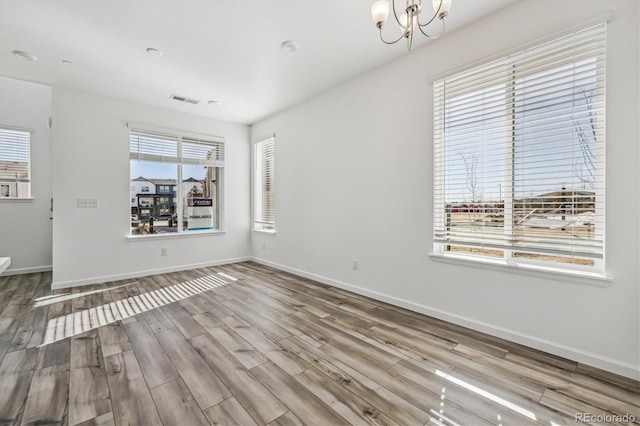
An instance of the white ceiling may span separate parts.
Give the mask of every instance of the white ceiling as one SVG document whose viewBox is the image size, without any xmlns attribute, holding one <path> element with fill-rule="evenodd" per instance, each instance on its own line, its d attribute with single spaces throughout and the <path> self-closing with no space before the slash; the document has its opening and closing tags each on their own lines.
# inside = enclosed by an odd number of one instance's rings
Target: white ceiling
<svg viewBox="0 0 640 426">
<path fill-rule="evenodd" d="M 55 85 L 59 85 L 230 121 L 251 124 L 365 72 L 406 54 L 406 44 L 383 45 L 370 15 L 371 0 L 235 0 L 231 1 L 47 0 L 0 0 L 0 75 Z M 447 23 L 448 33 L 515 1 L 510 0 L 454 0 Z M 12 50 L 28 51 L 39 57 L 38 62 L 28 62 L 11 55 Z M 302 47 L 293 55 L 281 49 L 280 43 L 286 40 L 296 40 Z M 199 105 L 191 105 L 169 99 L 171 93 L 202 100 Z M 150 47 L 158 48 L 165 54 L 161 57 L 149 56 L 145 50 Z M 207 100 L 219 100 L 222 107 L 208 105 Z M 414 50 L 427 42 L 422 36 L 414 46 Z M 395 36 L 398 29 L 389 24 L 386 29 Z M 431 0 L 425 0 L 425 9 L 430 9 Z"/>
</svg>

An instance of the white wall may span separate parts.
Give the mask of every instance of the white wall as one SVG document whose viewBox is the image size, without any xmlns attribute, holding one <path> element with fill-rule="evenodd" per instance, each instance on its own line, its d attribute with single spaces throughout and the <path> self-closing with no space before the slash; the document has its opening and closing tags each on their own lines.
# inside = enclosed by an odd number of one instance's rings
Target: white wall
<svg viewBox="0 0 640 426">
<path fill-rule="evenodd" d="M 632 182 L 638 182 L 638 92 L 638 5 L 636 1 L 554 1 L 552 14 L 536 0 L 524 0 L 389 64 L 253 126 L 251 139 L 255 142 L 276 132 L 276 183 L 277 235 L 273 237 L 256 233 L 252 235 L 253 254 L 263 262 L 315 278 L 569 358 L 637 378 L 640 355 L 639 278 L 639 215 L 637 190 L 629 191 Z M 565 29 L 609 10 L 615 11 L 608 28 L 607 101 L 607 272 L 613 279 L 609 284 L 538 273 L 525 273 L 440 262 L 428 257 L 432 244 L 432 94 L 429 78 Z M 360 271 L 352 271 L 352 258 L 360 259 Z M 404 49 L 402 44 L 388 48 Z"/>
<path fill-rule="evenodd" d="M 248 254 L 249 228 L 250 155 L 248 126 L 142 105 L 54 86 L 53 95 L 53 193 L 56 201 L 53 230 L 53 287 L 58 288 L 105 281 L 246 258 Z M 160 127 L 226 137 L 225 195 L 226 215 L 226 235 L 169 238 L 129 242 L 126 237 L 129 233 L 130 217 L 129 133 L 126 122 L 135 122 Z M 99 198 L 98 209 L 77 208 L 77 198 Z M 162 247 L 168 248 L 168 257 L 161 256 Z"/>
<path fill-rule="evenodd" d="M 4 274 L 14 274 L 50 270 L 52 263 L 52 226 L 50 218 L 51 178 L 51 155 L 50 132 L 47 121 L 51 114 L 51 87 L 44 85 L 4 77 L 0 77 L 0 125 L 23 128 L 33 130 L 31 137 L 31 164 L 32 181 L 31 192 L 33 200 L 26 201 L 4 200 L 0 199 L 0 257 L 12 257 L 11 266 Z"/>
</svg>

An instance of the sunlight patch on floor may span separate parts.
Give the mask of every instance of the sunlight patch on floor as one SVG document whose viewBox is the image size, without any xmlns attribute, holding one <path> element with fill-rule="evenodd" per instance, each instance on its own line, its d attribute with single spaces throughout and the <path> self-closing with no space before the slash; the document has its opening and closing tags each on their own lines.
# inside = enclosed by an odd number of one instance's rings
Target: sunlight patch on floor
<svg viewBox="0 0 640 426">
<path fill-rule="evenodd" d="M 169 286 L 106 304 L 50 319 L 47 324 L 43 342 L 40 346 L 44 346 L 66 338 L 133 316 L 137 315 L 198 294 L 230 283 L 214 275 L 209 275 L 203 277 Z M 96 293 L 100 291 L 85 292 L 84 295 Z M 230 281 L 236 279 L 225 274 Z M 64 296 L 77 296 L 73 294 Z"/>
<path fill-rule="evenodd" d="M 115 289 L 128 286 L 134 284 L 139 284 L 136 281 L 128 283 L 122 285 L 89 291 L 78 293 L 68 293 L 55 295 L 51 295 L 45 296 L 35 299 L 34 307 L 38 308 L 52 304 L 66 301 L 85 296 Z"/>
</svg>

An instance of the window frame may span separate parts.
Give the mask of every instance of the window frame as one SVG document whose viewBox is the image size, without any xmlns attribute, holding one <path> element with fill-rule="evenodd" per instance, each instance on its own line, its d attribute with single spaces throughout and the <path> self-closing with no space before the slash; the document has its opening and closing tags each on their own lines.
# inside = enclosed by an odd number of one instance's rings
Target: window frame
<svg viewBox="0 0 640 426">
<path fill-rule="evenodd" d="M 605 59 L 604 63 L 595 65 L 596 73 L 606 83 L 606 20 L 600 20 L 579 28 L 573 28 L 569 31 L 549 37 L 500 55 L 493 59 L 481 61 L 432 79 L 434 102 L 433 116 L 434 122 L 434 170 L 433 193 L 434 206 L 433 227 L 433 252 L 429 255 L 436 259 L 446 259 L 456 262 L 483 264 L 497 266 L 506 266 L 510 268 L 549 272 L 559 274 L 598 279 L 607 281 L 611 278 L 606 276 L 605 261 L 606 247 L 605 229 L 606 225 L 604 188 L 606 176 L 606 165 L 605 134 L 594 139 L 599 158 L 598 162 L 602 169 L 597 171 L 594 191 L 594 213 L 602 218 L 598 223 L 601 238 L 602 258 L 593 258 L 593 265 L 584 265 L 518 257 L 513 256 L 513 252 L 521 252 L 505 247 L 496 250 L 503 250 L 502 257 L 486 257 L 469 253 L 459 253 L 445 250 L 447 243 L 437 241 L 436 233 L 438 218 L 436 201 L 440 197 L 444 202 L 441 207 L 446 206 L 445 195 L 445 171 L 439 176 L 438 169 L 444 167 L 445 156 L 440 154 L 440 158 L 436 151 L 439 147 L 444 148 L 444 131 L 440 141 L 436 134 L 436 129 L 439 123 L 436 114 L 436 95 L 435 84 L 450 77 L 503 60 L 507 60 L 512 56 L 517 56 L 527 49 L 534 49 L 547 43 L 596 27 L 602 26 L 604 45 L 601 50 L 594 54 L 594 58 L 601 54 Z M 506 166 L 505 179 L 499 190 L 506 193 L 503 199 L 504 231 L 505 235 L 512 224 L 507 220 L 515 212 L 513 185 L 517 182 L 513 174 L 516 155 L 513 144 L 515 139 L 511 137 L 504 137 L 505 152 L 510 153 L 510 157 L 505 159 Z M 596 100 L 604 105 L 600 119 L 606 122 L 605 87 L 601 93 L 595 93 Z M 514 120 L 504 126 L 509 134 L 517 128 Z M 511 92 L 511 102 L 505 102 L 505 110 L 513 110 L 513 96 L 515 92 Z M 509 80 L 514 88 L 519 77 L 514 74 Z M 557 251 L 550 256 L 569 257 L 561 251 Z M 504 114 L 510 121 L 515 119 L 515 111 L 512 115 Z M 557 65 L 549 65 L 544 71 L 554 70 Z M 574 62 L 573 67 L 577 66 L 578 62 Z M 481 246 L 485 248 L 493 248 L 490 246 Z M 512 175 L 509 181 L 508 172 Z M 438 195 L 438 190 L 443 195 Z M 508 231 L 514 233 L 514 229 Z"/>
<path fill-rule="evenodd" d="M 257 141 L 253 143 L 251 155 L 252 172 L 251 177 L 251 192 L 252 196 L 251 215 L 252 232 L 264 233 L 275 236 L 277 230 L 276 219 L 276 208 L 277 204 L 276 199 L 276 137 L 275 134 L 268 138 Z M 264 199 L 257 200 L 260 195 L 256 190 L 258 172 L 262 175 L 262 171 L 257 168 L 262 165 L 257 162 L 258 149 L 261 144 L 272 144 L 272 157 L 271 184 L 273 195 L 273 224 L 271 228 L 265 222 L 257 223 L 257 212 L 258 204 L 264 204 Z"/>
<path fill-rule="evenodd" d="M 18 201 L 28 201 L 33 200 L 33 178 L 32 171 L 33 167 L 32 160 L 32 149 L 31 145 L 32 141 L 32 137 L 34 130 L 26 128 L 4 125 L 0 125 L 0 134 L 4 132 L 16 132 L 25 134 L 27 138 L 26 144 L 28 160 L 28 184 L 28 194 L 25 196 L 17 196 L 11 195 L 15 192 L 19 193 L 18 188 L 18 179 L 15 180 L 16 192 L 12 186 L 12 182 L 2 182 L 3 185 L 9 185 L 9 197 L 0 197 L 3 202 Z"/>
<path fill-rule="evenodd" d="M 179 156 L 173 161 L 163 159 L 157 160 L 144 158 L 145 154 L 138 154 L 139 158 L 131 158 L 135 155 L 130 150 L 129 167 L 129 179 L 131 179 L 131 161 L 148 162 L 156 162 L 175 165 L 177 170 L 176 177 L 176 184 L 174 188 L 178 224 L 176 232 L 157 234 L 131 234 L 131 213 L 129 209 L 129 232 L 126 238 L 130 241 L 137 241 L 145 239 L 153 239 L 176 238 L 203 235 L 226 235 L 225 204 L 225 166 L 224 155 L 225 137 L 203 134 L 136 123 L 126 123 L 129 130 L 127 143 L 131 144 L 131 135 L 135 132 L 147 132 L 171 136 L 178 140 L 179 154 L 182 154 L 182 148 L 183 140 L 187 139 L 186 143 L 191 143 L 195 140 L 206 142 L 215 143 L 217 148 L 222 150 L 222 160 L 216 159 L 209 164 L 205 161 L 191 160 L 187 157 Z M 184 224 L 181 213 L 184 202 L 184 195 L 182 191 L 182 171 L 184 166 L 192 166 L 200 165 L 217 169 L 216 189 L 217 219 L 217 227 L 212 229 L 182 229 Z M 171 190 L 161 194 L 156 191 L 156 195 L 170 196 Z"/>
</svg>

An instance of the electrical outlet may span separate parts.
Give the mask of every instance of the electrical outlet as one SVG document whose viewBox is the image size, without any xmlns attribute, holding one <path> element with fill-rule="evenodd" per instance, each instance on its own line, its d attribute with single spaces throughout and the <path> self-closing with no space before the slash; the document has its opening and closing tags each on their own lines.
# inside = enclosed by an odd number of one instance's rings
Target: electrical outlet
<svg viewBox="0 0 640 426">
<path fill-rule="evenodd" d="M 82 208 L 97 208 L 98 206 L 98 199 L 96 198 L 78 198 L 77 201 L 77 207 Z"/>
<path fill-rule="evenodd" d="M 168 248 L 164 247 L 165 248 L 161 248 L 161 255 L 164 256 L 168 256 Z"/>
<path fill-rule="evenodd" d="M 352 269 L 357 271 L 358 269 L 359 271 L 359 260 L 357 259 L 353 259 L 352 262 Z"/>
</svg>

